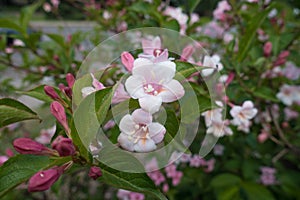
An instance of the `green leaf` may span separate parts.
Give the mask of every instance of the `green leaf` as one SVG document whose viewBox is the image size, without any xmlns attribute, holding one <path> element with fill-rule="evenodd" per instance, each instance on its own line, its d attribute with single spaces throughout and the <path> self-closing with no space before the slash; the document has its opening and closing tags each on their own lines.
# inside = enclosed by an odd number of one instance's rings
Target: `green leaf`
<svg viewBox="0 0 300 200">
<path fill-rule="evenodd" d="M 4 99 L 0 99 L 0 127 L 1 127 L 17 122 L 32 119 L 39 119 L 39 118 L 36 113 L 22 103 L 17 101 L 13 99 L 7 98 L 2 98 Z"/>
<path fill-rule="evenodd" d="M 262 98 L 266 100 L 272 101 L 278 103 L 279 101 L 276 97 L 276 96 L 273 90 L 268 87 L 260 87 L 258 88 L 257 89 L 257 90 L 253 92 L 254 95 L 258 97 Z"/>
<path fill-rule="evenodd" d="M 101 90 L 100 90 L 96 92 L 95 97 L 95 109 L 99 124 L 101 124 L 103 123 L 105 119 L 107 114 L 110 107 L 113 94 L 113 88 L 106 88 Z M 113 87 L 116 88 L 116 85 Z"/>
<path fill-rule="evenodd" d="M 50 33 L 49 33 L 46 35 L 50 38 L 63 48 L 65 48 L 65 40 L 63 36 L 61 35 Z"/>
<path fill-rule="evenodd" d="M 252 43 L 257 30 L 262 24 L 271 10 L 272 10 L 274 6 L 273 5 L 275 4 L 271 4 L 267 9 L 262 12 L 258 13 L 255 13 L 255 15 L 248 23 L 246 28 L 245 33 L 242 37 L 239 43 L 239 50 L 237 56 L 237 60 L 240 62 L 242 62 L 246 57 L 248 53 L 251 48 L 251 45 Z"/>
<path fill-rule="evenodd" d="M 14 22 L 10 20 L 6 19 L 0 19 L 0 27 L 5 28 L 7 28 L 15 30 L 19 32 L 20 33 L 25 34 L 26 32 L 26 30 L 24 31 L 21 26 L 20 26 Z"/>
<path fill-rule="evenodd" d="M 244 189 L 246 193 L 248 198 L 246 199 L 251 200 L 255 200 L 259 199 L 268 200 L 273 200 L 275 199 L 271 192 L 263 186 L 252 182 L 243 182 L 242 184 L 242 188 Z"/>
<path fill-rule="evenodd" d="M 180 30 L 180 26 L 177 20 L 173 19 L 170 20 L 162 22 L 162 27 L 165 28 L 173 30 L 178 31 Z"/>
<path fill-rule="evenodd" d="M 102 175 L 100 179 L 101 180 L 107 184 L 111 185 L 115 187 L 133 191 L 136 192 L 145 193 L 157 198 L 158 199 L 163 200 L 167 200 L 167 199 L 156 187 L 153 182 L 148 176 L 147 174 L 143 173 L 129 173 L 115 170 L 106 166 L 102 164 L 100 166 L 102 171 Z"/>
<path fill-rule="evenodd" d="M 21 11 L 20 22 L 20 24 L 25 31 L 25 33 L 29 24 L 29 22 L 32 17 L 32 16 L 39 6 L 41 5 L 42 1 L 38 1 L 38 2 L 23 8 Z"/>
<path fill-rule="evenodd" d="M 239 187 L 237 186 L 231 186 L 224 189 L 221 189 L 216 191 L 217 195 L 217 200 L 240 200 L 241 198 L 239 192 Z"/>
<path fill-rule="evenodd" d="M 241 183 L 241 179 L 237 176 L 232 174 L 227 173 L 223 173 L 223 174 L 218 175 L 213 178 L 210 183 L 211 186 L 215 188 L 227 187 L 230 186 L 237 185 Z"/>
<path fill-rule="evenodd" d="M 181 61 L 175 61 L 176 65 L 176 72 L 175 79 L 180 81 L 192 75 L 193 73 L 198 72 L 203 69 L 205 68 L 200 66 L 194 65 L 192 64 L 187 62 Z"/>
<path fill-rule="evenodd" d="M 187 0 L 188 7 L 188 11 L 190 14 L 194 12 L 193 11 L 196 9 L 197 5 L 202 1 L 200 0 Z"/>
<path fill-rule="evenodd" d="M 7 192 L 11 190 L 15 187 L 27 180 L 32 176 L 39 171 L 58 165 L 65 163 L 71 160 L 71 157 L 63 157 L 55 159 L 51 159 L 51 158 L 46 156 L 24 155 L 16 155 L 4 163 L 0 168 L 0 197 L 3 197 Z"/>
<path fill-rule="evenodd" d="M 50 97 L 46 95 L 44 91 L 44 86 L 46 85 L 41 85 L 39 86 L 38 86 L 28 91 L 19 91 L 18 93 L 32 97 L 45 102 L 49 102 L 49 103 L 53 101 Z"/>
</svg>

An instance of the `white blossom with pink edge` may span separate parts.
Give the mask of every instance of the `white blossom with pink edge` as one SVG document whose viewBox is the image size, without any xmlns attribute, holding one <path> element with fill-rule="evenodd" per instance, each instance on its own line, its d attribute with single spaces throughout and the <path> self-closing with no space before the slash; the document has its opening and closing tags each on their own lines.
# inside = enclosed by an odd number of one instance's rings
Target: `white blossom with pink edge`
<svg viewBox="0 0 300 200">
<path fill-rule="evenodd" d="M 154 62 L 154 63 L 167 61 L 169 60 L 168 55 L 168 50 L 166 49 L 162 49 L 162 46 L 160 37 L 156 36 L 158 37 L 156 37 L 152 39 L 142 39 L 142 43 L 143 53 L 138 55 L 141 58 L 145 58 L 150 60 Z"/>
<path fill-rule="evenodd" d="M 181 98 L 184 94 L 184 89 L 182 85 L 178 81 L 173 79 L 175 75 L 176 67 L 175 63 L 170 61 L 166 61 L 157 63 L 153 63 L 153 62 L 147 59 L 139 58 L 134 61 L 134 65 L 132 75 L 126 80 L 125 85 L 127 91 L 131 97 L 135 99 L 139 99 L 139 103 L 142 109 L 146 110 L 152 114 L 158 111 L 163 102 L 170 103 L 168 102 L 173 102 Z"/>
<path fill-rule="evenodd" d="M 152 115 L 149 113 L 141 109 L 136 109 L 131 115 L 127 114 L 121 120 L 119 126 L 121 132 L 118 138 L 118 141 L 121 147 L 129 151 L 144 152 L 149 152 L 154 150 L 157 148 L 156 144 L 160 143 L 163 139 L 166 132 L 165 127 L 159 123 L 155 122 L 152 122 Z"/>
<path fill-rule="evenodd" d="M 81 89 L 82 96 L 85 97 L 99 90 L 101 90 L 105 88 L 105 86 L 95 78 L 95 77 L 92 73 L 90 74 L 92 78 L 92 86 L 85 87 Z"/>
<path fill-rule="evenodd" d="M 223 69 L 223 66 L 221 62 L 219 61 L 221 60 L 219 55 L 213 55 L 212 57 L 208 56 L 206 56 L 204 57 L 203 66 L 208 67 L 210 68 L 203 69 L 201 72 L 202 76 L 206 77 L 212 74 L 215 70 L 220 71 Z"/>
<path fill-rule="evenodd" d="M 276 97 L 284 103 L 285 105 L 290 106 L 295 102 L 296 102 L 300 101 L 300 87 L 298 86 L 283 84 L 285 85 L 281 86 L 280 91 L 281 92 L 277 93 Z"/>
<path fill-rule="evenodd" d="M 254 118 L 258 111 L 254 106 L 253 102 L 248 100 L 249 101 L 245 101 L 242 106 L 233 106 L 231 110 L 230 109 L 230 113 L 233 118 L 234 119 L 230 122 L 234 125 L 238 126 L 238 130 L 241 130 L 247 133 L 248 131 L 249 133 L 249 128 L 251 125 L 252 124 L 250 120 L 253 118 Z"/>
</svg>

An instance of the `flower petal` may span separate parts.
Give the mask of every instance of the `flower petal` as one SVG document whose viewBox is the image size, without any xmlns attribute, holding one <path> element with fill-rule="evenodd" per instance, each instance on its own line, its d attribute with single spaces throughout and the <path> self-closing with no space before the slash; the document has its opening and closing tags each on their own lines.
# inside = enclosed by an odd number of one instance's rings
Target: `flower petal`
<svg viewBox="0 0 300 200">
<path fill-rule="evenodd" d="M 119 126 L 120 130 L 125 134 L 130 135 L 134 133 L 135 131 L 135 125 L 136 125 L 134 121 L 133 120 L 131 115 L 128 114 L 124 116 L 121 120 Z"/>
<path fill-rule="evenodd" d="M 139 98 L 139 103 L 142 109 L 143 109 L 148 112 L 152 114 L 159 111 L 160 107 L 162 103 L 162 98 L 158 96 L 147 95 L 141 98 Z"/>
<path fill-rule="evenodd" d="M 145 95 L 143 87 L 143 85 L 145 81 L 142 77 L 131 76 L 126 80 L 125 85 L 126 89 L 130 96 L 135 99 L 142 97 Z"/>
<path fill-rule="evenodd" d="M 121 146 L 123 148 L 129 151 L 134 151 L 134 145 L 133 140 L 130 140 L 130 136 L 127 135 L 121 132 L 119 136 L 118 137 L 118 142 Z"/>
<path fill-rule="evenodd" d="M 89 95 L 94 92 L 96 92 L 96 89 L 93 87 L 85 87 L 81 89 L 82 96 L 85 97 Z"/>
<path fill-rule="evenodd" d="M 134 150 L 137 152 L 148 152 L 152 151 L 156 149 L 156 146 L 153 140 L 151 139 L 140 139 L 134 146 Z"/>
<path fill-rule="evenodd" d="M 166 130 L 164 126 L 159 123 L 155 122 L 156 123 L 151 123 L 148 127 L 149 131 L 149 135 L 151 138 L 156 144 L 161 142 L 163 139 L 166 132 Z"/>
<path fill-rule="evenodd" d="M 157 95 L 161 97 L 163 102 L 171 102 L 175 101 L 179 99 L 183 96 L 185 92 L 183 87 L 179 82 L 179 81 L 173 79 L 168 83 L 164 85 L 163 86 L 164 91 L 163 91 Z"/>
<path fill-rule="evenodd" d="M 141 109 L 139 109 L 135 110 L 132 114 L 132 117 L 133 121 L 137 124 L 150 124 L 152 121 L 152 115 L 149 113 Z"/>
</svg>

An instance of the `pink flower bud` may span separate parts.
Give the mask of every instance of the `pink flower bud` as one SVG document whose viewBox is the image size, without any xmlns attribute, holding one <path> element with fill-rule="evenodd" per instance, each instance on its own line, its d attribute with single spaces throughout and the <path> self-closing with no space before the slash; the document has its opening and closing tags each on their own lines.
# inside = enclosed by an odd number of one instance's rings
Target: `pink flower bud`
<svg viewBox="0 0 300 200">
<path fill-rule="evenodd" d="M 235 75 L 232 71 L 231 73 L 229 73 L 228 77 L 225 83 L 226 87 L 227 86 L 234 80 Z"/>
<path fill-rule="evenodd" d="M 51 145 L 53 149 L 54 149 L 58 151 L 60 156 L 69 156 L 74 155 L 76 151 L 74 146 L 72 140 L 68 138 L 64 138 L 63 136 L 58 136 L 53 142 Z"/>
<path fill-rule="evenodd" d="M 91 166 L 89 173 L 88 172 L 89 177 L 90 177 L 95 180 L 100 177 L 102 176 L 102 172 L 100 168 L 95 166 L 93 166 L 92 168 Z"/>
<path fill-rule="evenodd" d="M 185 47 L 182 52 L 180 60 L 184 61 L 188 60 L 189 57 L 193 54 L 195 50 L 193 46 L 191 45 L 189 45 Z"/>
<path fill-rule="evenodd" d="M 26 154 L 41 155 L 56 155 L 57 153 L 57 152 L 51 149 L 50 149 L 43 145 L 29 138 L 18 138 L 13 141 L 13 145 L 16 151 L 22 154 Z"/>
<path fill-rule="evenodd" d="M 44 86 L 44 92 L 50 97 L 55 100 L 56 100 L 60 99 L 59 95 L 57 93 L 54 89 L 53 87 L 49 86 L 45 85 L 47 86 Z"/>
<path fill-rule="evenodd" d="M 63 83 L 60 83 L 58 86 L 61 91 L 63 92 L 66 87 Z"/>
<path fill-rule="evenodd" d="M 123 64 L 129 72 L 131 72 L 133 67 L 134 57 L 128 52 L 123 52 L 121 55 L 121 60 Z"/>
<path fill-rule="evenodd" d="M 70 129 L 69 129 L 67 120 L 64 107 L 59 103 L 59 102 L 55 101 L 51 103 L 50 108 L 51 112 L 58 121 L 64 128 L 67 132 L 68 134 L 70 131 Z"/>
<path fill-rule="evenodd" d="M 259 134 L 257 138 L 257 139 L 259 143 L 263 143 L 268 139 L 269 135 L 268 133 L 264 132 L 263 132 Z"/>
<path fill-rule="evenodd" d="M 68 84 L 69 87 L 72 88 L 74 84 L 75 80 L 74 76 L 70 73 L 69 72 L 66 76 L 66 80 Z"/>
<path fill-rule="evenodd" d="M 69 87 L 65 87 L 64 90 L 64 92 L 71 100 L 72 96 L 72 89 Z"/>
<path fill-rule="evenodd" d="M 62 167 L 56 167 L 54 168 L 38 172 L 29 179 L 28 186 L 28 191 L 30 192 L 43 191 L 48 189 L 57 181 L 64 171 Z"/>
<path fill-rule="evenodd" d="M 288 57 L 290 53 L 288 52 L 290 51 L 284 50 L 286 51 L 282 51 L 279 55 L 278 58 L 283 58 L 284 59 Z"/>
<path fill-rule="evenodd" d="M 269 41 L 265 43 L 263 48 L 264 52 L 264 56 L 267 57 L 269 57 L 271 55 L 272 47 L 272 43 Z"/>
</svg>

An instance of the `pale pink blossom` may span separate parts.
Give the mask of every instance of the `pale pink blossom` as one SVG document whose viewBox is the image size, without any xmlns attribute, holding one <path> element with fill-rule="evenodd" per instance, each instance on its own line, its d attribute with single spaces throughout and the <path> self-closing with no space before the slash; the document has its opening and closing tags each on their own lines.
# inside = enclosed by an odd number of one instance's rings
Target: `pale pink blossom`
<svg viewBox="0 0 300 200">
<path fill-rule="evenodd" d="M 204 168 L 204 170 L 207 174 L 208 173 L 212 172 L 215 166 L 215 162 L 216 162 L 214 158 L 211 159 L 207 161 L 206 162 L 206 168 Z"/>
<path fill-rule="evenodd" d="M 278 183 L 278 181 L 277 181 L 275 176 L 276 170 L 275 168 L 267 167 L 261 167 L 261 173 L 262 173 L 260 178 L 260 182 L 264 185 L 268 186 L 269 185 L 274 185 Z"/>
<path fill-rule="evenodd" d="M 222 38 L 223 36 L 223 32 L 224 34 L 225 29 L 219 25 L 216 21 L 212 21 L 210 22 L 203 27 L 204 28 L 200 30 L 203 34 L 208 36 L 212 38 Z"/>
<path fill-rule="evenodd" d="M 152 115 L 149 113 L 141 109 L 137 109 L 131 115 L 127 114 L 121 120 L 119 125 L 121 132 L 118 138 L 118 141 L 121 147 L 129 151 L 143 152 L 147 152 L 155 150 L 157 148 L 156 144 L 160 143 L 163 139 L 166 132 L 165 127 L 159 123 L 155 122 L 152 122 Z"/>
<path fill-rule="evenodd" d="M 13 46 L 24 47 L 25 45 L 23 41 L 19 39 L 14 39 L 13 44 Z"/>
<path fill-rule="evenodd" d="M 141 58 L 145 58 L 150 60 L 155 63 L 161 62 L 168 61 L 168 50 L 166 49 L 162 49 L 162 46 L 160 37 L 156 36 L 158 37 L 156 37 L 152 39 L 142 39 L 142 43 L 143 53 L 138 55 Z"/>
<path fill-rule="evenodd" d="M 222 21 L 226 21 L 227 17 L 226 11 L 230 11 L 231 9 L 231 7 L 226 0 L 223 0 L 219 2 L 216 9 L 214 10 L 213 15 L 215 19 Z"/>
<path fill-rule="evenodd" d="M 125 85 L 127 91 L 132 98 L 138 99 L 140 104 L 141 108 L 151 113 L 157 112 L 160 108 L 162 102 L 167 102 L 165 103 L 173 102 L 181 98 L 184 94 L 184 89 L 179 81 L 172 79 L 175 75 L 176 67 L 174 62 L 168 61 L 161 62 L 155 63 L 147 59 L 141 58 L 135 59 L 132 75 L 126 80 Z"/>
<path fill-rule="evenodd" d="M 144 194 L 140 193 L 138 193 L 122 189 L 119 189 L 117 193 L 117 195 L 118 199 L 123 200 L 144 200 L 145 198 Z"/>
<path fill-rule="evenodd" d="M 299 113 L 297 111 L 293 110 L 290 108 L 286 107 L 284 110 L 285 118 L 286 121 L 288 121 L 292 119 L 297 119 L 299 117 Z"/>
<path fill-rule="evenodd" d="M 95 77 L 92 73 L 90 74 L 92 78 L 92 86 L 85 87 L 81 89 L 82 96 L 85 97 L 99 90 L 101 90 L 105 88 L 105 86 L 95 78 Z"/>
<path fill-rule="evenodd" d="M 216 144 L 213 149 L 214 156 L 215 155 L 219 156 L 223 155 L 223 154 L 225 147 L 224 146 L 220 144 Z"/>
<path fill-rule="evenodd" d="M 5 163 L 8 159 L 8 157 L 6 156 L 0 156 L 0 166 L 4 164 L 2 163 Z"/>
<path fill-rule="evenodd" d="M 40 136 L 36 137 L 35 140 L 40 143 L 43 144 L 49 144 L 51 141 L 51 139 L 55 133 L 56 129 L 56 125 L 54 125 L 54 126 L 48 129 L 42 129 L 40 132 Z"/>
<path fill-rule="evenodd" d="M 294 102 L 298 102 L 300 99 L 300 87 L 298 86 L 284 84 L 284 85 L 281 86 L 280 89 L 279 93 L 277 93 L 276 97 L 280 100 L 286 105 L 291 106 Z"/>
<path fill-rule="evenodd" d="M 282 72 L 283 76 L 284 76 L 291 80 L 295 80 L 299 79 L 300 75 L 300 68 L 295 66 L 295 64 L 291 62 L 287 62 L 285 68 L 283 68 Z"/>
<path fill-rule="evenodd" d="M 208 127 L 212 125 L 213 121 L 222 121 L 222 113 L 223 107 L 222 109 L 223 105 L 222 102 L 217 102 L 217 105 L 221 107 L 219 108 L 217 108 L 203 112 L 201 115 L 204 116 L 205 122 L 206 127 Z"/>
<path fill-rule="evenodd" d="M 208 56 L 206 56 L 204 57 L 203 66 L 205 67 L 209 67 L 207 68 L 202 70 L 201 72 L 202 76 L 206 77 L 210 75 L 215 71 L 221 71 L 223 68 L 223 66 L 221 62 L 219 61 L 221 60 L 219 55 L 213 55 L 212 57 Z"/>
<path fill-rule="evenodd" d="M 233 117 L 232 124 L 238 126 L 239 131 L 240 130 L 243 130 L 244 132 L 248 132 L 248 129 L 251 124 L 250 120 L 253 118 L 254 118 L 258 111 L 254 106 L 253 102 L 251 101 L 245 101 L 242 106 L 233 106 L 231 110 L 230 111 L 231 116 Z"/>
<path fill-rule="evenodd" d="M 197 167 L 204 166 L 206 162 L 205 161 L 203 158 L 198 155 L 193 155 L 190 159 L 189 165 L 192 167 Z"/>
<path fill-rule="evenodd" d="M 52 6 L 47 2 L 46 2 L 43 4 L 43 8 L 45 12 L 50 12 L 52 8 Z"/>
<path fill-rule="evenodd" d="M 222 121 L 216 120 L 218 121 L 212 120 L 212 122 L 211 126 L 208 127 L 206 131 L 207 134 L 212 134 L 216 137 L 223 137 L 225 135 L 229 135 L 229 136 L 233 134 L 233 132 L 229 126 L 227 125 L 229 125 L 229 121 L 228 120 Z"/>
<path fill-rule="evenodd" d="M 60 4 L 60 0 L 51 0 L 51 4 L 52 2 L 53 7 L 58 8 L 59 4 Z"/>
<path fill-rule="evenodd" d="M 163 175 L 161 171 L 157 170 L 156 171 L 152 171 L 146 174 L 148 174 L 148 175 L 153 181 L 156 186 L 158 186 L 162 183 L 166 181 L 166 179 L 164 175 Z"/>
<path fill-rule="evenodd" d="M 129 94 L 125 91 L 124 86 L 124 85 L 120 83 L 116 90 L 115 91 L 115 92 L 112 99 L 112 103 L 115 104 L 122 102 L 130 98 Z"/>
<path fill-rule="evenodd" d="M 171 17 L 177 20 L 180 26 L 180 33 L 183 34 L 185 33 L 187 26 L 188 16 L 184 13 L 180 7 L 175 8 L 170 6 L 167 6 L 163 13 L 166 15 Z M 197 20 L 195 16 L 193 20 Z"/>
</svg>

